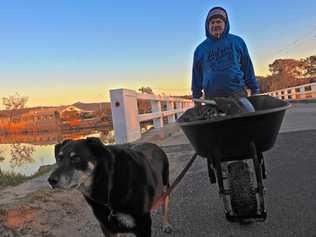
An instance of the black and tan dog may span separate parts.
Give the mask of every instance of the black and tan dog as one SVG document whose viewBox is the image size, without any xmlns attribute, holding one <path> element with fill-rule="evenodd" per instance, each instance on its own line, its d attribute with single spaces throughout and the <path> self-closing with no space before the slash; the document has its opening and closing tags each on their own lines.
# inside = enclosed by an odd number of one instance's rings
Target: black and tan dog
<svg viewBox="0 0 316 237">
<path fill-rule="evenodd" d="M 71 188 L 78 187 L 91 207 L 97 219 L 100 223 L 103 232 L 105 236 L 116 236 L 117 233 L 134 233 L 137 237 L 144 236 L 151 236 L 151 209 L 156 202 L 160 200 L 162 195 L 169 185 L 169 165 L 167 157 L 161 148 L 154 144 L 148 143 L 133 145 L 105 145 L 97 138 L 89 138 L 80 140 L 67 140 L 62 143 L 55 146 L 55 154 L 57 165 L 56 170 L 52 172 L 48 180 L 53 188 Z M 169 199 L 168 197 L 163 200 L 162 208 L 163 212 L 163 229 L 166 233 L 172 231 L 168 218 L 168 205 Z"/>
</svg>

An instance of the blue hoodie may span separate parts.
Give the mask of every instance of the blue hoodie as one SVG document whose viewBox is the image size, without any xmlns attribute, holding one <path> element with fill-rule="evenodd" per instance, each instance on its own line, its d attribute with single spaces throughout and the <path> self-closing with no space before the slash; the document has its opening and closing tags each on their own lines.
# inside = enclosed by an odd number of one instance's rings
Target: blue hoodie
<svg viewBox="0 0 316 237">
<path fill-rule="evenodd" d="M 227 19 L 224 32 L 219 39 L 214 38 L 209 32 L 208 27 L 208 18 L 205 23 L 206 38 L 195 50 L 194 55 L 192 77 L 192 92 L 193 98 L 200 98 L 202 95 L 202 89 L 207 97 L 220 96 L 229 96 L 229 95 L 242 93 L 245 89 L 246 86 L 254 94 L 259 92 L 258 84 L 256 80 L 252 63 L 245 43 L 242 38 L 229 33 L 230 28 L 228 18 Z"/>
</svg>

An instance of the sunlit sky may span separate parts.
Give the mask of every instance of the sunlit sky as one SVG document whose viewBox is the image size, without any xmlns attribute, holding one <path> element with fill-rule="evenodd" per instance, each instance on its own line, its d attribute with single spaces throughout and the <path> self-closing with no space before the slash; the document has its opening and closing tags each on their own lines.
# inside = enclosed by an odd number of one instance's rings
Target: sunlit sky
<svg viewBox="0 0 316 237">
<path fill-rule="evenodd" d="M 1 98 L 16 94 L 29 97 L 28 106 L 45 105 L 63 105 L 78 102 L 96 102 L 109 101 L 109 89 L 122 88 L 137 89 L 143 86 L 150 86 L 156 94 L 163 92 L 168 95 L 177 95 L 190 94 L 192 60 L 195 47 L 205 38 L 204 23 L 208 10 L 214 6 L 222 6 L 228 10 L 231 27 L 231 32 L 240 36 L 246 41 L 257 75 L 268 75 L 268 65 L 278 58 L 301 58 L 316 54 L 316 0 L 266 0 L 262 1 L 246 0 L 231 0 L 221 1 L 199 0 L 190 1 L 176 0 L 147 1 L 143 0 L 130 1 L 110 0 L 74 0 L 54 1 L 32 0 L 12 0 L 1 2 L 0 13 L 0 56 Z"/>
</svg>

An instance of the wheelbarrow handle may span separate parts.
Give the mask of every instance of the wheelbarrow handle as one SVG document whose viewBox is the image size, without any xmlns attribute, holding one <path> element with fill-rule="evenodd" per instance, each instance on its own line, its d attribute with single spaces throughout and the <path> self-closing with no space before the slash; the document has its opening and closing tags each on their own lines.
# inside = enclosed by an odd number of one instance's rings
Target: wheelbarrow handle
<svg viewBox="0 0 316 237">
<path fill-rule="evenodd" d="M 216 105 L 216 101 L 215 100 L 201 99 L 195 99 L 197 98 L 193 99 L 194 102 L 203 103 L 207 104 Z"/>
</svg>

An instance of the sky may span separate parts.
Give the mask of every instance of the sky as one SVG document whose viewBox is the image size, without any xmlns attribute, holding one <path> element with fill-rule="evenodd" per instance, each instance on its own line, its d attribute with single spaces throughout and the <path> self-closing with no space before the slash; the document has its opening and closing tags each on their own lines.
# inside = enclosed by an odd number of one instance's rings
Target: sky
<svg viewBox="0 0 316 237">
<path fill-rule="evenodd" d="M 0 15 L 0 78 L 1 82 L 0 91 L 1 98 L 16 94 L 30 97 L 26 106 L 51 105 L 64 105 L 79 102 L 100 102 L 109 101 L 109 89 L 125 88 L 136 90 L 143 86 L 150 86 L 156 94 L 177 95 L 190 94 L 191 76 L 193 53 L 197 45 L 205 39 L 204 23 L 208 10 L 215 6 L 221 6 L 227 9 L 231 27 L 229 32 L 241 36 L 246 42 L 257 75 L 269 75 L 268 65 L 278 58 L 302 58 L 316 54 L 316 0 L 267 0 L 263 1 L 241 0 L 212 1 L 208 0 L 163 0 L 155 1 L 137 0 L 133 1 L 109 0 L 57 0 L 53 1 L 33 0 L 12 0 L 1 2 Z"/>
</svg>

